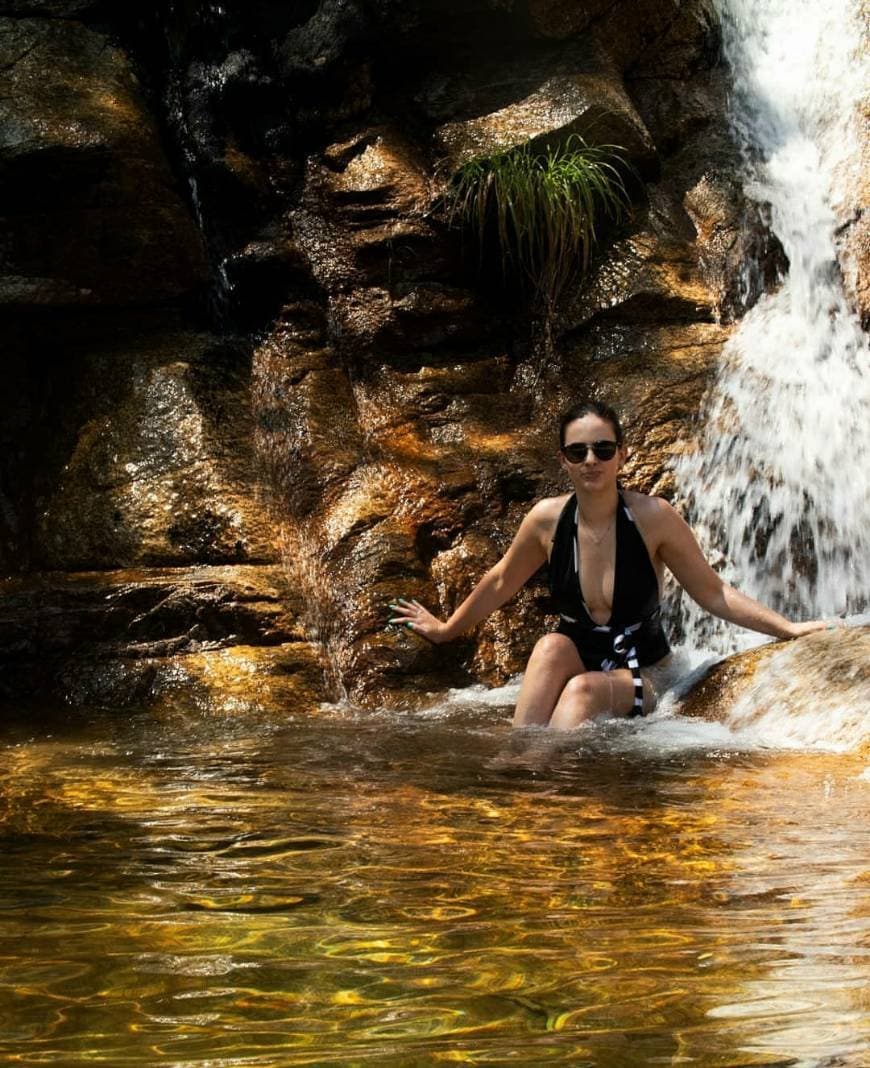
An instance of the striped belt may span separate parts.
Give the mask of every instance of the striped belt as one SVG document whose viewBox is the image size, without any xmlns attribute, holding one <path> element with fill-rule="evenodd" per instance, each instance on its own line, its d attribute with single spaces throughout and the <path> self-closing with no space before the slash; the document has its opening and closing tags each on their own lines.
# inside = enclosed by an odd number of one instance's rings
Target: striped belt
<svg viewBox="0 0 870 1068">
<path fill-rule="evenodd" d="M 631 636 L 643 626 L 643 622 L 639 622 L 623 628 L 612 627 L 607 625 L 597 625 L 592 629 L 597 632 L 612 634 L 614 657 L 602 660 L 602 670 L 606 672 L 619 668 L 627 667 L 631 671 L 634 689 L 633 707 L 628 714 L 632 718 L 643 714 L 644 696 L 643 683 L 635 644 Z M 562 613 L 561 618 L 569 623 L 577 623 L 578 621 Z"/>
</svg>

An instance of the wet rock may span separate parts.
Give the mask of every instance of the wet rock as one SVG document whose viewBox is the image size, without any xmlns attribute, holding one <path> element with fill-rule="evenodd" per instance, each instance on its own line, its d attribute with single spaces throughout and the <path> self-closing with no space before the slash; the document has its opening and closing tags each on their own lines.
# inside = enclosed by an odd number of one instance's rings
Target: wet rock
<svg viewBox="0 0 870 1068">
<path fill-rule="evenodd" d="M 275 49 L 283 75 L 302 97 L 316 101 L 315 107 L 302 102 L 297 114 L 297 120 L 312 127 L 326 119 L 332 122 L 339 122 L 365 113 L 371 105 L 374 88 L 372 81 L 369 56 L 374 37 L 372 20 L 366 6 L 356 0 L 323 0 L 304 23 L 293 27 Z"/>
<path fill-rule="evenodd" d="M 717 42 L 717 30 L 711 6 L 703 0 L 664 2 L 660 0 L 617 0 L 609 3 L 602 0 L 527 0 L 532 25 L 539 34 L 549 39 L 562 40 L 583 36 L 598 39 L 620 71 L 654 69 L 664 78 L 683 77 L 697 66 L 699 56 L 714 50 Z"/>
<path fill-rule="evenodd" d="M 855 220 L 848 225 L 841 242 L 841 258 L 845 290 L 852 306 L 859 317 L 864 331 L 870 329 L 870 205 L 864 205 L 856 214 Z"/>
<path fill-rule="evenodd" d="M 77 18 L 97 7 L 102 0 L 0 0 L 0 16 L 9 15 L 20 17 L 25 16 L 31 16 L 65 18 Z"/>
<path fill-rule="evenodd" d="M 60 699 L 69 703 L 121 707 L 163 707 L 172 702 L 211 711 L 231 711 L 243 707 L 275 712 L 310 705 L 323 698 L 322 666 L 300 620 L 304 607 L 279 566 L 239 566 L 34 575 L 0 582 L 0 698 Z"/>
<path fill-rule="evenodd" d="M 699 267 L 697 252 L 691 238 L 691 223 L 681 205 L 675 205 L 669 197 L 667 188 L 649 187 L 650 206 L 640 211 L 631 228 L 631 235 L 612 242 L 606 255 L 594 264 L 584 285 L 575 287 L 559 309 L 559 328 L 565 331 L 574 330 L 597 315 L 607 314 L 627 321 L 647 319 L 697 321 L 712 320 L 718 310 L 719 293 L 706 284 Z"/>
<path fill-rule="evenodd" d="M 298 517 L 310 515 L 340 492 L 342 484 L 357 464 L 363 446 L 351 384 L 332 347 L 326 342 L 323 309 L 312 301 L 285 308 L 280 323 L 253 353 L 252 393 L 256 454 L 282 510 Z"/>
<path fill-rule="evenodd" d="M 579 3 L 574 0 L 528 0 L 529 13 L 533 27 L 541 35 L 548 38 L 563 39 L 575 36 L 587 30 L 616 6 L 611 0 L 585 0 Z"/>
<path fill-rule="evenodd" d="M 329 72 L 352 51 L 361 52 L 369 35 L 370 22 L 362 4 L 354 0 L 323 0 L 305 23 L 290 30 L 280 48 L 279 53 L 289 75 Z"/>
<path fill-rule="evenodd" d="M 684 205 L 697 230 L 697 246 L 701 269 L 707 282 L 716 292 L 718 309 L 727 319 L 742 314 L 786 272 L 787 265 L 782 247 L 770 230 L 760 210 L 748 205 L 737 182 L 726 175 L 707 173 L 685 194 Z"/>
<path fill-rule="evenodd" d="M 0 297 L 14 303 L 150 304 L 187 293 L 204 279 L 204 259 L 200 238 L 163 155 L 155 125 L 145 106 L 126 56 L 102 35 L 74 22 L 31 19 L 0 19 L 0 182 L 3 192 L 2 247 Z M 13 276 L 4 285 L 1 276 Z"/>
<path fill-rule="evenodd" d="M 870 329 L 870 177 L 870 98 L 863 101 L 854 118 L 855 140 L 855 151 L 845 178 L 845 194 L 839 207 L 839 213 L 842 223 L 838 236 L 838 250 L 846 293 L 865 330 Z M 864 4 L 865 14 L 870 14 L 870 5 Z"/>
<path fill-rule="evenodd" d="M 757 728 L 768 715 L 780 713 L 785 720 L 811 717 L 817 725 L 818 741 L 825 742 L 826 725 L 840 733 L 852 726 L 857 730 L 864 724 L 870 696 L 870 628 L 865 627 L 816 632 L 788 643 L 775 642 L 730 657 L 716 665 L 679 703 L 676 709 L 681 715 L 724 721 L 733 729 Z"/>
<path fill-rule="evenodd" d="M 240 357 L 207 335 L 178 332 L 123 339 L 120 353 L 113 338 L 87 354 L 79 373 L 78 428 L 57 483 L 44 505 L 36 525 L 34 565 L 43 568 L 78 570 L 93 567 L 276 560 L 276 538 L 266 509 L 256 500 L 256 483 L 250 451 L 252 433 L 247 372 L 234 363 Z"/>
<path fill-rule="evenodd" d="M 417 95 L 431 116 L 449 118 L 436 129 L 436 141 L 444 156 L 443 172 L 448 176 L 467 160 L 527 143 L 540 147 L 564 140 L 574 132 L 593 144 L 619 145 L 623 155 L 641 169 L 648 167 L 656 156 L 652 140 L 623 85 L 621 77 L 602 50 L 588 43 L 541 56 L 534 54 L 513 65 L 508 77 L 499 66 L 479 65 L 451 76 L 441 76 Z"/>
<path fill-rule="evenodd" d="M 429 208 L 432 199 L 431 182 L 422 154 L 416 146 L 391 126 L 376 126 L 347 142 L 330 145 L 323 154 L 328 168 L 324 175 L 324 182 L 337 212 L 353 227 L 393 217 L 421 215 Z"/>
<path fill-rule="evenodd" d="M 446 615 L 504 551 L 533 499 L 565 489 L 556 461 L 554 420 L 562 404 L 590 392 L 614 397 L 626 410 L 632 449 L 627 480 L 638 488 L 670 493 L 669 470 L 728 332 L 714 321 L 730 299 L 724 287 L 741 205 L 715 186 L 729 159 L 721 138 L 706 144 L 721 112 L 721 88 L 711 71 L 710 33 L 691 4 L 468 0 L 331 0 L 326 4 L 175 7 L 166 71 L 140 42 L 139 62 L 197 197 L 226 315 L 257 334 L 257 343 L 222 345 L 174 320 L 97 329 L 68 312 L 57 344 L 16 342 L 15 409 L 7 408 L 0 440 L 0 556 L 11 568 L 186 564 L 284 559 L 293 621 L 280 621 L 262 598 L 255 609 L 188 580 L 160 587 L 159 571 L 140 571 L 100 613 L 51 596 L 56 611 L 8 642 L 33 669 L 43 637 L 58 659 L 51 690 L 79 700 L 173 702 L 193 698 L 205 708 L 238 707 L 261 698 L 275 709 L 309 701 L 318 670 L 303 635 L 317 634 L 330 694 L 369 703 L 419 704 L 427 693 L 479 678 L 496 683 L 517 672 L 549 620 L 539 580 L 464 641 L 438 648 L 384 628 L 390 598 L 412 595 Z M 32 203 L 59 205 L 30 226 L 41 251 L 7 260 L 0 290 L 10 303 L 105 310 L 108 304 L 178 298 L 203 272 L 173 265 L 191 230 L 124 55 L 92 31 L 67 22 L 62 43 L 44 25 L 17 27 L 41 63 L 52 63 L 45 99 L 36 100 L 34 66 L 0 73 L 20 112 L 57 126 L 21 154 L 19 185 L 52 186 Z M 643 176 L 657 178 L 622 229 L 602 236 L 587 282 L 569 293 L 547 346 L 517 295 L 475 273 L 434 199 L 451 169 L 475 151 L 561 141 L 573 131 L 625 146 Z M 133 220 L 123 258 L 102 246 Z M 1 149 L 3 182 L 19 164 Z M 65 133 L 57 116 L 79 116 Z"/>
</svg>

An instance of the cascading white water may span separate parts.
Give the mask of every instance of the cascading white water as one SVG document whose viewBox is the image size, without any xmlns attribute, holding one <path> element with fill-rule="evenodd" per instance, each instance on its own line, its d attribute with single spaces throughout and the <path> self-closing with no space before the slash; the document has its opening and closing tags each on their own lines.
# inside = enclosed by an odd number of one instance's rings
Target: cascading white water
<svg viewBox="0 0 870 1068">
<path fill-rule="evenodd" d="M 677 464 L 677 481 L 690 519 L 710 560 L 721 554 L 723 577 L 745 592 L 798 620 L 866 612 L 870 596 L 870 378 L 869 343 L 843 293 L 835 246 L 839 202 L 848 189 L 859 155 L 855 140 L 857 105 L 867 92 L 857 0 L 716 0 L 722 22 L 724 51 L 733 76 L 731 121 L 746 164 L 745 194 L 766 208 L 771 227 L 788 256 L 789 270 L 776 291 L 763 296 L 745 316 L 724 351 L 718 379 L 705 402 L 700 450 Z M 691 604 L 683 608 L 687 644 L 726 653 L 751 642 L 752 636 L 705 616 Z"/>
</svg>

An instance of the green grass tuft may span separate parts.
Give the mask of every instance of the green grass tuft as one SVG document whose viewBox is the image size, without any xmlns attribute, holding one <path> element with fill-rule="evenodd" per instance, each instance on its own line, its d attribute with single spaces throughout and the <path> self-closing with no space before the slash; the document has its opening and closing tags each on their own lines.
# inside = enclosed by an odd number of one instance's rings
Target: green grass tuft
<svg viewBox="0 0 870 1068">
<path fill-rule="evenodd" d="M 528 144 L 491 155 L 473 158 L 460 167 L 452 179 L 448 196 L 451 223 L 471 232 L 479 243 L 482 263 L 485 248 L 495 239 L 504 277 L 515 275 L 541 301 L 547 318 L 552 317 L 557 300 L 569 281 L 588 267 L 591 248 L 603 218 L 618 222 L 631 208 L 622 174 L 629 169 L 618 146 L 590 146 L 577 134 L 543 152 L 533 152 Z"/>
</svg>

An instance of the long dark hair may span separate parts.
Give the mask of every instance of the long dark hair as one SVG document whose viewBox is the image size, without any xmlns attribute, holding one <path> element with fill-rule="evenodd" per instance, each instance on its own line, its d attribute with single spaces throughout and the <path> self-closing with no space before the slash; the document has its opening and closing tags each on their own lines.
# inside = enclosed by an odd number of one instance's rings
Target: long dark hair
<svg viewBox="0 0 870 1068">
<path fill-rule="evenodd" d="M 622 447 L 624 435 L 619 418 L 614 408 L 600 401 L 590 400 L 575 403 L 563 412 L 560 418 L 559 436 L 560 440 L 560 448 L 564 447 L 566 429 L 570 423 L 586 415 L 592 414 L 610 423 L 614 431 L 617 444 Z"/>
</svg>

